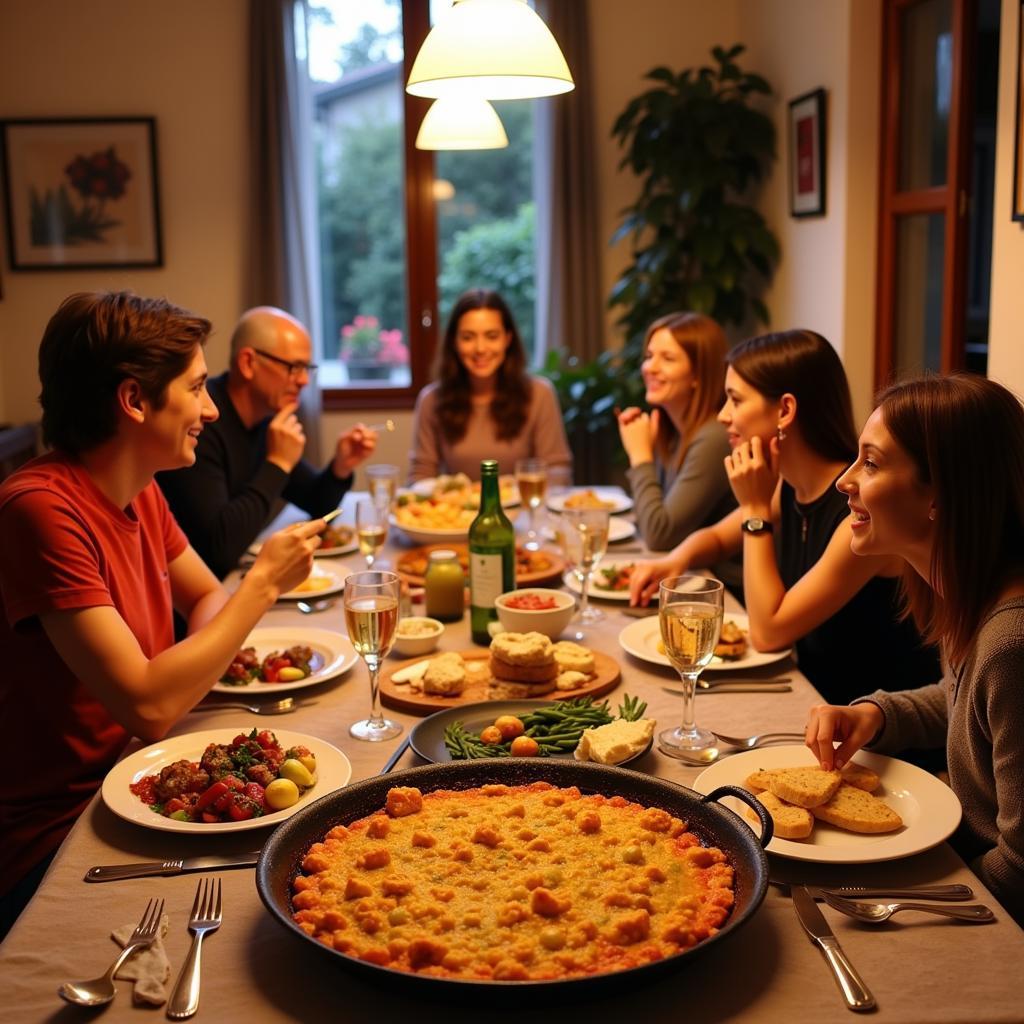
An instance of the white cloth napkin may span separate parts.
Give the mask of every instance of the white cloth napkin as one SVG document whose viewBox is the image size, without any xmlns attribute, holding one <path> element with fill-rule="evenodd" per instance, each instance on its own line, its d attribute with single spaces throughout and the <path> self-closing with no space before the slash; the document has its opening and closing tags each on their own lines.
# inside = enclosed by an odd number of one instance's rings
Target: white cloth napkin
<svg viewBox="0 0 1024 1024">
<path fill-rule="evenodd" d="M 170 965 L 162 939 L 167 933 L 169 925 L 168 915 L 162 915 L 157 938 L 151 944 L 132 953 L 118 971 L 117 978 L 134 981 L 133 1000 L 134 1004 L 162 1005 L 167 999 L 165 987 L 170 971 Z M 129 942 L 137 923 L 130 923 L 116 929 L 111 936 L 122 948 Z"/>
</svg>

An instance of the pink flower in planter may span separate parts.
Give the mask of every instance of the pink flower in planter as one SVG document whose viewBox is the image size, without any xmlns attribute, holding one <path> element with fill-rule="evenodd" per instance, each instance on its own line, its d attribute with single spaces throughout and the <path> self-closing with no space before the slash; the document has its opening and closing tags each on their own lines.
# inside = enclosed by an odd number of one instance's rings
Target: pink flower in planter
<svg viewBox="0 0 1024 1024">
<path fill-rule="evenodd" d="M 352 323 L 342 327 L 340 333 L 342 341 L 340 357 L 343 361 L 358 361 L 375 362 L 381 365 L 406 365 L 409 361 L 409 351 L 403 340 L 402 332 L 397 329 L 381 329 L 378 318 L 367 315 L 356 315 Z"/>
</svg>

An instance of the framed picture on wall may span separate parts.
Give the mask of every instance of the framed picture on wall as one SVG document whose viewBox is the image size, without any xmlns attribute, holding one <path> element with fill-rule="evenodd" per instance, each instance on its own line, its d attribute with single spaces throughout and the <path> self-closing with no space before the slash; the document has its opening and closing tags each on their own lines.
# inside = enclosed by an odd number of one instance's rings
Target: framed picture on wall
<svg viewBox="0 0 1024 1024">
<path fill-rule="evenodd" d="M 158 200 L 155 119 L 147 117 L 120 117 L 116 118 L 21 119 L 1 121 L 4 189 L 11 270 L 53 270 L 163 266 Z"/>
<path fill-rule="evenodd" d="M 790 210 L 792 217 L 824 215 L 826 208 L 825 89 L 818 89 L 795 98 L 789 104 L 788 142 L 789 156 Z"/>
<path fill-rule="evenodd" d="M 1024 94 L 1024 31 L 1024 0 L 1022 0 L 1019 11 L 1018 28 L 1018 45 L 1016 93 L 1014 162 L 1013 193 L 1013 205 L 1012 220 L 1024 223 Z"/>
</svg>

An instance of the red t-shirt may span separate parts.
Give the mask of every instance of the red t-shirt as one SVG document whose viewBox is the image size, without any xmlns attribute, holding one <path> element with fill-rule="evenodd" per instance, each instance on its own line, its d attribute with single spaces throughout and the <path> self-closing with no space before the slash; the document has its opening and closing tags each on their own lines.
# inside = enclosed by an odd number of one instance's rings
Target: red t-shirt
<svg viewBox="0 0 1024 1024">
<path fill-rule="evenodd" d="M 187 540 L 175 522 L 157 485 L 151 482 L 125 510 L 115 506 L 99 490 L 84 469 L 68 457 L 52 452 L 25 465 L 0 486 L 0 720 L 5 723 L 4 763 L 18 767 L 0 774 L 0 892 L 6 892 L 35 864 L 59 845 L 130 738 L 62 661 L 39 623 L 40 613 L 103 606 L 114 606 L 137 638 L 147 658 L 173 645 L 173 612 L 168 565 L 187 548 Z"/>
</svg>

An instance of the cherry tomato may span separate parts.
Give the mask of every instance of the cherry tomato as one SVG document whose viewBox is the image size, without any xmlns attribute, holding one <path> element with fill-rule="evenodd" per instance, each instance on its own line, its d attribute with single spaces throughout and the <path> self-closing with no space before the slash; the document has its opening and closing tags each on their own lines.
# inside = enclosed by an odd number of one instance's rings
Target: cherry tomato
<svg viewBox="0 0 1024 1024">
<path fill-rule="evenodd" d="M 480 738 L 483 743 L 490 745 L 497 745 L 503 742 L 503 737 L 500 729 L 493 725 L 483 729 L 480 734 Z"/>
<path fill-rule="evenodd" d="M 260 807 L 261 811 L 265 809 L 265 804 L 264 795 L 265 791 L 263 786 L 255 782 L 250 782 L 245 786 L 244 791 L 245 797 L 251 800 Z"/>
<path fill-rule="evenodd" d="M 253 800 L 240 793 L 232 794 L 231 802 L 228 804 L 227 811 L 228 817 L 234 821 L 241 821 L 250 819 L 257 815 L 261 810 Z"/>
<path fill-rule="evenodd" d="M 203 822 L 211 824 L 220 822 L 220 818 L 217 814 L 206 811 L 202 811 L 201 816 Z"/>
<path fill-rule="evenodd" d="M 494 723 L 494 726 L 499 729 L 503 740 L 511 740 L 523 734 L 525 730 L 524 723 L 517 717 L 510 715 L 504 715 L 497 718 Z"/>
<path fill-rule="evenodd" d="M 513 756 L 526 757 L 534 757 L 538 755 L 539 751 L 539 745 L 532 737 L 521 735 L 512 740 L 510 747 L 510 752 Z"/>
<path fill-rule="evenodd" d="M 165 805 L 165 813 L 169 816 L 175 812 L 178 811 L 187 809 L 185 803 L 179 798 L 175 797 L 167 801 Z"/>
<path fill-rule="evenodd" d="M 257 735 L 256 740 L 259 745 L 265 749 L 278 746 L 276 738 L 272 732 L 268 730 L 261 730 Z"/>
</svg>

